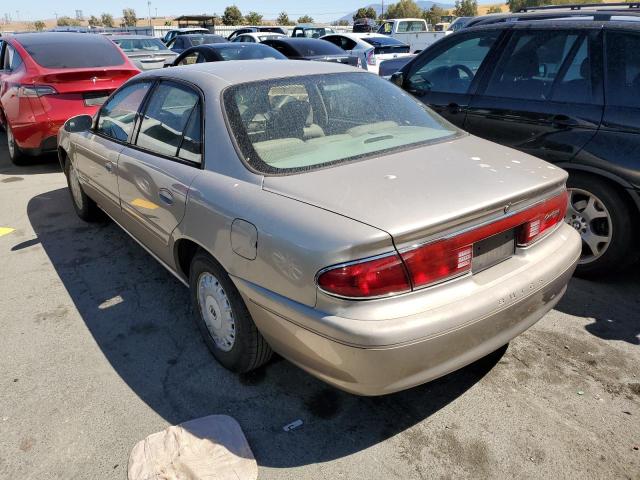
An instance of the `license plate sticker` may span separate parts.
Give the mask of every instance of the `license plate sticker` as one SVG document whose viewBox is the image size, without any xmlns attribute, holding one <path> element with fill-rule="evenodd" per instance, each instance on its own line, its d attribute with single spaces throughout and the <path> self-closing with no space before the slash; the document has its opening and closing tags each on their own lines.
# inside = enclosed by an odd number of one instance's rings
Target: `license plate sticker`
<svg viewBox="0 0 640 480">
<path fill-rule="evenodd" d="M 472 272 L 476 273 L 491 267 L 511 257 L 515 251 L 515 235 L 513 229 L 492 236 L 474 244 L 473 247 Z"/>
</svg>

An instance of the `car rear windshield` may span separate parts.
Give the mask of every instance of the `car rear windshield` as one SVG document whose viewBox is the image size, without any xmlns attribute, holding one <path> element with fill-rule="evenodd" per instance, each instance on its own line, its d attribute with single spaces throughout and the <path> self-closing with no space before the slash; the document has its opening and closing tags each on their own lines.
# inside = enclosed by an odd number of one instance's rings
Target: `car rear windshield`
<svg viewBox="0 0 640 480">
<path fill-rule="evenodd" d="M 223 37 L 216 35 L 189 35 L 189 39 L 192 46 L 196 46 L 204 44 L 223 43 L 227 42 Z"/>
<path fill-rule="evenodd" d="M 169 50 L 159 39 L 153 38 L 148 39 L 113 39 L 114 43 L 120 46 L 121 49 L 126 52 L 141 51 L 147 51 L 156 52 Z"/>
<path fill-rule="evenodd" d="M 88 68 L 107 67 L 123 65 L 126 61 L 118 48 L 109 40 L 99 35 L 78 33 L 68 34 L 31 34 L 19 38 L 20 43 L 36 63 L 45 68 L 57 69 L 76 68 Z"/>
<path fill-rule="evenodd" d="M 328 55 L 345 55 L 345 51 L 331 43 L 323 40 L 311 40 L 307 41 L 303 41 L 292 43 L 293 48 L 298 52 L 300 56 L 305 57 Z"/>
<path fill-rule="evenodd" d="M 352 160 L 361 159 L 449 139 L 460 133 L 456 128 L 428 109 L 412 97 L 391 83 L 371 74 L 354 72 L 304 76 L 245 83 L 229 87 L 224 93 L 224 106 L 232 134 L 246 163 L 252 168 L 264 174 L 284 174 L 312 170 Z"/>
<path fill-rule="evenodd" d="M 394 38 L 390 37 L 365 37 L 361 40 L 375 47 L 374 53 L 377 54 L 404 53 L 409 53 L 410 50 L 408 45 Z"/>
<path fill-rule="evenodd" d="M 224 60 L 276 59 L 286 59 L 286 57 L 276 50 L 267 46 L 259 45 L 241 45 L 235 46 L 235 42 L 232 46 L 218 49 L 217 51 Z"/>
</svg>

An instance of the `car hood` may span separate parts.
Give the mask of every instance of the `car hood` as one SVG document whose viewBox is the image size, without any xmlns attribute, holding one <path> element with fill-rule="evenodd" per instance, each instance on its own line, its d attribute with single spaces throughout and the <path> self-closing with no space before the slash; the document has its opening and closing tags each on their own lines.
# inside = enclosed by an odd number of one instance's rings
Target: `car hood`
<svg viewBox="0 0 640 480">
<path fill-rule="evenodd" d="M 529 155 L 468 135 L 434 145 L 410 149 L 395 153 L 309 172 L 284 176 L 264 177 L 263 189 L 334 212 L 388 232 L 398 244 L 424 240 L 441 232 L 521 209 L 550 195 L 562 187 L 568 177 L 565 171 Z"/>
</svg>

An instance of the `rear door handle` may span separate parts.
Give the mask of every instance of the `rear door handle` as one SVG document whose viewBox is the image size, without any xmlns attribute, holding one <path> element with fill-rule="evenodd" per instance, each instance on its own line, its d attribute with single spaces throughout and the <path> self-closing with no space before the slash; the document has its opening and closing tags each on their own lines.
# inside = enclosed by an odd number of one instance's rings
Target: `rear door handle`
<svg viewBox="0 0 640 480">
<path fill-rule="evenodd" d="M 167 205 L 172 205 L 174 202 L 173 196 L 170 191 L 165 188 L 160 188 L 162 189 L 159 189 L 158 195 L 161 201 Z"/>
<path fill-rule="evenodd" d="M 551 120 L 552 125 L 559 127 L 574 127 L 579 125 L 579 123 L 576 119 L 562 114 L 554 115 Z"/>
</svg>

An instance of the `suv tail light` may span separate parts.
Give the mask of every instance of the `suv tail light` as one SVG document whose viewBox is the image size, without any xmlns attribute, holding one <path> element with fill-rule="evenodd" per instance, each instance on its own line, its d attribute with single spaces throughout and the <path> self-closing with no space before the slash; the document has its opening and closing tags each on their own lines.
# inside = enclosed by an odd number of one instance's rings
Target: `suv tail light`
<svg viewBox="0 0 640 480">
<path fill-rule="evenodd" d="M 374 51 L 373 49 L 366 53 L 367 64 L 370 65 L 374 66 L 376 65 L 375 50 Z"/>
<path fill-rule="evenodd" d="M 515 228 L 518 247 L 529 246 L 550 232 L 552 228 L 563 221 L 567 207 L 568 196 L 565 189 L 561 194 L 539 203 L 528 209 L 453 236 L 409 249 L 401 251 L 400 255 L 394 253 L 366 260 L 358 261 L 335 267 L 330 267 L 320 272 L 317 279 L 319 287 L 328 293 L 343 297 L 360 299 L 387 296 L 394 294 L 404 293 L 462 275 L 471 271 L 473 255 L 473 244 L 499 233 Z"/>
<path fill-rule="evenodd" d="M 18 90 L 18 97 L 39 97 L 47 95 L 54 95 L 58 93 L 54 87 L 46 85 L 21 85 Z"/>
</svg>

